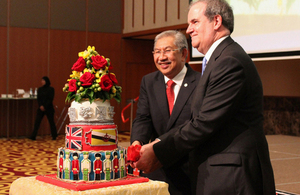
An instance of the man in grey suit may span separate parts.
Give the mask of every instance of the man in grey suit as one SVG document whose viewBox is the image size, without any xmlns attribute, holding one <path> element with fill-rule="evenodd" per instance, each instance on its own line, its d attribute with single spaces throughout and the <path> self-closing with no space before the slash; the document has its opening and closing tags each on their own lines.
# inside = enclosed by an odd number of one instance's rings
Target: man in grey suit
<svg viewBox="0 0 300 195">
<path fill-rule="evenodd" d="M 254 64 L 251 59 L 246 53 L 230 36 L 233 30 L 233 13 L 231 8 L 225 0 L 201 0 L 191 4 L 188 16 L 189 25 L 187 31 L 192 40 L 192 46 L 205 55 L 206 65 L 196 90 L 192 105 L 192 119 L 182 126 L 172 129 L 155 141 L 142 147 L 140 160 L 133 165 L 146 172 L 150 172 L 162 166 L 167 167 L 171 166 L 184 155 L 191 154 L 189 159 L 193 194 L 202 195 L 237 195 L 270 195 L 275 194 L 275 188 L 273 172 L 270 160 L 268 146 L 263 130 L 263 90 L 260 78 Z"/>
<path fill-rule="evenodd" d="M 188 64 L 185 64 L 188 53 L 188 45 L 185 35 L 178 31 L 172 30 L 165 31 L 156 36 L 154 44 L 153 56 L 155 64 L 158 70 L 143 77 L 141 84 L 136 118 L 134 120 L 131 135 L 131 141 L 133 145 L 141 145 L 146 144 L 169 131 L 169 130 L 182 124 L 191 118 L 191 106 L 192 96 L 195 90 L 197 84 L 201 76 L 199 72 L 194 71 Z M 172 166 L 164 169 L 160 169 L 146 176 L 154 180 L 166 181 L 169 185 L 169 192 L 173 195 L 180 194 L 189 195 L 191 189 L 189 180 L 187 163 L 188 155 L 186 155 L 178 162 Z M 167 83 L 170 79 L 176 83 L 173 88 L 175 99 L 172 101 L 173 107 L 171 114 L 166 93 Z"/>
</svg>

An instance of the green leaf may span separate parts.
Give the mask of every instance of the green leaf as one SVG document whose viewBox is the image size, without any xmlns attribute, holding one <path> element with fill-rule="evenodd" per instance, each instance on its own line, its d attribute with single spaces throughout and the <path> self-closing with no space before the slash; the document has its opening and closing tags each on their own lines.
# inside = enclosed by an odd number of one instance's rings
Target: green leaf
<svg viewBox="0 0 300 195">
<path fill-rule="evenodd" d="M 89 101 L 91 105 L 95 99 L 94 98 L 90 98 Z"/>
<path fill-rule="evenodd" d="M 105 100 L 110 99 L 110 96 L 108 92 L 104 92 L 104 94 Z"/>
<path fill-rule="evenodd" d="M 75 98 L 75 93 L 73 92 L 69 92 L 67 95 L 65 102 L 69 102 L 73 99 Z"/>
<path fill-rule="evenodd" d="M 94 91 L 93 90 L 89 90 L 89 92 L 87 93 L 90 99 L 91 98 L 95 98 L 94 95 Z"/>
<path fill-rule="evenodd" d="M 81 102 L 79 101 L 83 98 L 79 95 L 75 95 L 75 101 L 77 102 Z"/>
<path fill-rule="evenodd" d="M 114 98 L 119 104 L 121 101 L 121 97 L 120 93 L 116 93 L 116 96 Z"/>
</svg>

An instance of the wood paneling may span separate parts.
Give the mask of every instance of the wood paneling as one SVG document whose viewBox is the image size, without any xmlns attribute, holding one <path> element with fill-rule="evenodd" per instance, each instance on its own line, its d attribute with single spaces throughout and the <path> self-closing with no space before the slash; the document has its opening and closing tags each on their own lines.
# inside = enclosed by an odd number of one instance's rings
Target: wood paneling
<svg viewBox="0 0 300 195">
<path fill-rule="evenodd" d="M 48 43 L 47 41 L 48 33 L 46 29 L 40 29 L 18 28 L 10 28 L 10 34 L 9 38 L 10 42 L 9 47 L 9 93 L 14 93 L 16 89 L 24 89 L 29 92 L 29 88 L 33 88 L 37 87 L 41 85 L 41 78 L 47 74 L 48 64 Z"/>
<path fill-rule="evenodd" d="M 8 83 L 6 82 L 8 86 L 8 93 L 12 94 L 16 94 L 16 89 L 23 89 L 28 92 L 30 88 L 35 88 L 41 86 L 41 78 L 47 75 L 48 64 L 47 59 L 48 50 L 47 41 L 48 33 L 46 29 L 15 28 L 11 27 L 9 31 L 9 68 L 7 78 L 8 76 Z M 28 134 L 26 136 L 32 133 L 33 128 L 32 124 L 25 126 L 24 120 L 29 113 L 29 112 L 20 105 L 19 108 L 15 105 L 10 106 L 10 113 L 15 113 L 10 116 L 10 130 L 12 136 L 24 136 L 25 129 Z M 48 124 L 45 120 L 41 123 L 39 134 L 48 134 Z M 12 101 L 15 103 L 21 103 L 18 101 Z M 31 122 L 26 120 L 26 124 L 30 124 L 28 123 Z M 35 117 L 35 113 L 33 115 L 32 119 Z M 32 109 L 30 109 L 30 113 L 32 113 Z M 37 112 L 36 111 L 35 108 L 33 112 Z M 21 125 L 24 124 L 24 127 Z"/>
<path fill-rule="evenodd" d="M 0 94 L 6 94 L 7 88 L 6 89 L 7 81 L 7 28 L 5 27 L 0 27 L 0 63 L 0 70 L 1 68 L 0 75 Z"/>
<path fill-rule="evenodd" d="M 153 41 L 145 40 L 128 40 L 124 39 L 122 43 L 122 67 L 123 65 L 122 72 L 122 86 L 123 90 L 122 99 L 122 109 L 129 103 L 130 99 L 135 99 L 139 94 L 140 84 L 143 76 L 153 71 L 157 70 L 153 61 L 153 57 L 152 53 L 153 47 Z M 130 123 L 128 122 L 124 124 L 122 122 L 121 130 L 130 130 Z M 124 113 L 124 117 L 126 118 L 130 117 L 130 109 L 127 109 Z M 136 108 L 136 104 L 134 104 L 134 115 L 135 117 Z"/>
</svg>

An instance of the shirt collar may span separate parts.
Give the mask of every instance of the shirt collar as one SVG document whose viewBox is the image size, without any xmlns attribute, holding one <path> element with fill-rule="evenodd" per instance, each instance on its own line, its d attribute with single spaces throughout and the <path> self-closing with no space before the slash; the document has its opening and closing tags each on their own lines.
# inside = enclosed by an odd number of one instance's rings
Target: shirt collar
<svg viewBox="0 0 300 195">
<path fill-rule="evenodd" d="M 182 83 L 187 71 L 187 68 L 184 64 L 184 66 L 180 72 L 172 79 L 176 84 L 177 85 L 181 86 Z M 168 77 L 164 76 L 165 83 L 167 83 L 170 79 Z"/>
<path fill-rule="evenodd" d="M 222 41 L 228 37 L 229 36 L 225 36 L 221 38 L 214 42 L 210 48 L 209 49 L 205 56 L 205 57 L 207 61 L 207 64 L 212 54 L 217 47 Z"/>
</svg>

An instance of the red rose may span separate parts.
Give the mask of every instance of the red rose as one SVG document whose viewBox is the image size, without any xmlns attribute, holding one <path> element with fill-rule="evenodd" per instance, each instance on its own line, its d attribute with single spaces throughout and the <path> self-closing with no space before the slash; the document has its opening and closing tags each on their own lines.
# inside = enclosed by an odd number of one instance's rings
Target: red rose
<svg viewBox="0 0 300 195">
<path fill-rule="evenodd" d="M 111 64 L 108 68 L 109 71 L 113 69 L 113 66 Z"/>
<path fill-rule="evenodd" d="M 113 84 L 113 83 L 109 76 L 107 74 L 101 77 L 101 82 L 99 83 L 102 90 L 104 91 L 108 91 L 112 88 Z"/>
<path fill-rule="evenodd" d="M 83 57 L 79 57 L 77 61 L 73 64 L 72 70 L 74 70 L 80 72 L 81 72 L 85 69 L 86 65 L 85 60 L 84 61 Z"/>
<path fill-rule="evenodd" d="M 109 77 L 112 81 L 113 83 L 118 84 L 118 82 L 114 74 L 109 73 Z"/>
<path fill-rule="evenodd" d="M 76 80 L 75 79 L 71 79 L 69 82 L 69 91 L 72 92 L 76 92 L 77 90 Z"/>
<path fill-rule="evenodd" d="M 82 81 L 82 86 L 90 86 L 92 85 L 95 78 L 95 76 L 89 72 L 84 73 L 80 78 L 81 83 Z"/>
<path fill-rule="evenodd" d="M 99 69 L 104 69 L 105 67 L 106 65 L 107 67 L 107 62 L 102 56 L 96 55 L 98 56 L 93 56 L 91 57 L 92 61 L 92 63 L 91 63 L 94 68 L 94 69 L 98 70 Z"/>
<path fill-rule="evenodd" d="M 135 162 L 139 160 L 140 156 L 141 145 L 137 145 L 133 146 L 132 145 L 128 147 L 127 152 L 127 161 L 131 162 Z"/>
</svg>

